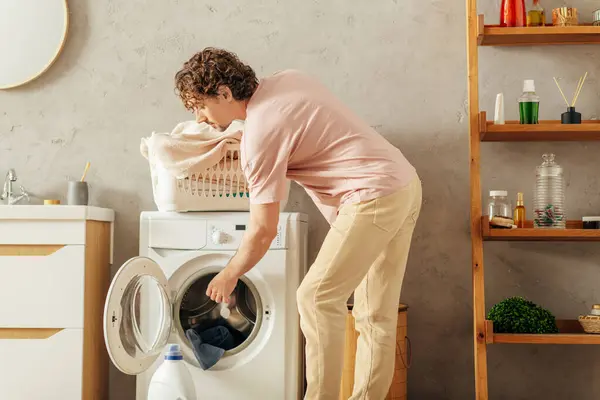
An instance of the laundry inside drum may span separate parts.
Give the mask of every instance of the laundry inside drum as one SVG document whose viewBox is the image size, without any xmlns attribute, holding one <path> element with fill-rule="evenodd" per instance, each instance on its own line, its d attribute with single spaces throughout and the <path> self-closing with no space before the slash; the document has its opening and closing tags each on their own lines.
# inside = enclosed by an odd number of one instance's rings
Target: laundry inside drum
<svg viewBox="0 0 600 400">
<path fill-rule="evenodd" d="M 262 307 L 258 293 L 250 281 L 240 279 L 227 304 L 219 304 L 211 300 L 206 294 L 207 288 L 211 280 L 215 277 L 216 273 L 205 273 L 192 278 L 190 283 L 185 290 L 179 305 L 179 321 L 184 334 L 191 328 L 208 341 L 215 340 L 213 344 L 226 350 L 229 354 L 239 352 L 249 345 L 256 335 L 261 321 Z"/>
</svg>

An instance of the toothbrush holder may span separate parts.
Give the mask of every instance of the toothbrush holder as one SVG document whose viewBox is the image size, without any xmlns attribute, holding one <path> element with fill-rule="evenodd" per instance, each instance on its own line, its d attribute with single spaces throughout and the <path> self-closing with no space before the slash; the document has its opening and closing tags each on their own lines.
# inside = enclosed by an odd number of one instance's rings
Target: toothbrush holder
<svg viewBox="0 0 600 400">
<path fill-rule="evenodd" d="M 561 123 L 564 124 L 581 124 L 581 113 L 575 111 L 575 107 L 568 107 L 566 112 L 561 114 Z"/>
<path fill-rule="evenodd" d="M 89 197 L 89 191 L 87 182 L 75 181 L 69 181 L 67 191 L 67 205 L 88 205 Z"/>
</svg>

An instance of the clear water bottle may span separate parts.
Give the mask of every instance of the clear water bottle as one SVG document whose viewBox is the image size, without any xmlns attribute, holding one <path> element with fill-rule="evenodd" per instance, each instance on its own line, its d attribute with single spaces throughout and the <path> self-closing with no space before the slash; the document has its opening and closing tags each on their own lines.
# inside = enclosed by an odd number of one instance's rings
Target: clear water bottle
<svg viewBox="0 0 600 400">
<path fill-rule="evenodd" d="M 553 228 L 564 229 L 566 225 L 565 198 L 565 190 L 563 174 L 563 169 L 554 160 L 554 154 L 543 154 L 543 164 L 536 167 L 536 183 L 534 201 L 534 228 Z"/>
</svg>

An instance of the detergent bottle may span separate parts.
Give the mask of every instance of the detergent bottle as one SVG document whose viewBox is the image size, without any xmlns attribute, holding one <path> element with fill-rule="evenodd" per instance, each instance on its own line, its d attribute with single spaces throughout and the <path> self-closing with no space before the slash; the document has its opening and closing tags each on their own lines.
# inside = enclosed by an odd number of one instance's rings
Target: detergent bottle
<svg viewBox="0 0 600 400">
<path fill-rule="evenodd" d="M 154 374 L 149 385 L 148 396 L 148 400 L 197 400 L 193 379 L 183 360 L 183 356 L 179 344 L 169 344 L 166 351 L 163 362 Z"/>
</svg>

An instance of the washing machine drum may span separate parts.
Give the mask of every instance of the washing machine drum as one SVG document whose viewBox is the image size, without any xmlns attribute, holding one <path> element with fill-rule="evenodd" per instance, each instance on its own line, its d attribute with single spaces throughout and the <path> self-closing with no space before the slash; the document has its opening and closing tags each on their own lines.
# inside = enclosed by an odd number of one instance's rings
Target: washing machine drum
<svg viewBox="0 0 600 400">
<path fill-rule="evenodd" d="M 261 321 L 262 311 L 262 305 L 260 301 L 260 297 L 251 282 L 245 279 L 240 279 L 230 298 L 228 303 L 219 304 L 210 299 L 206 294 L 207 288 L 211 280 L 215 277 L 217 273 L 209 273 L 193 278 L 184 289 L 180 301 L 175 304 L 178 311 L 178 324 L 185 334 L 190 328 L 203 337 L 205 341 L 210 342 L 213 337 L 221 335 L 225 350 L 230 354 L 239 352 L 247 346 L 256 336 Z M 222 338 L 224 332 L 230 337 Z"/>
</svg>

